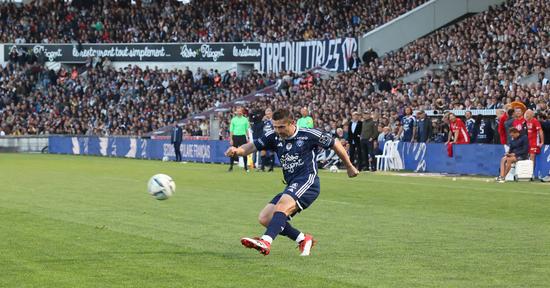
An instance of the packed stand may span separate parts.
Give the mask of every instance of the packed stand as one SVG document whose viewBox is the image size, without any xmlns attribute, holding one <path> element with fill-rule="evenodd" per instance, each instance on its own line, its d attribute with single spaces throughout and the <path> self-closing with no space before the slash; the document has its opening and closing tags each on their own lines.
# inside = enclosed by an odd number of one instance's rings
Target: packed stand
<svg viewBox="0 0 550 288">
<path fill-rule="evenodd" d="M 52 70 L 47 70 L 35 61 L 33 54 L 28 54 L 23 58 L 0 69 L 0 127 L 5 134 L 14 135 L 39 134 L 121 135 L 143 135 L 185 118 L 192 113 L 200 112 L 238 98 L 265 86 L 264 78 L 256 73 L 252 73 L 242 78 L 238 77 L 236 73 L 200 70 L 193 73 L 189 69 L 180 70 L 142 69 L 136 66 L 129 66 L 123 69 L 114 69 L 107 59 L 91 59 L 80 73 L 76 67 L 68 70 L 63 68 L 56 73 Z M 193 121 L 187 128 L 187 135 L 200 136 L 208 133 L 208 121 Z"/>
<path fill-rule="evenodd" d="M 79 5 L 69 4 L 64 1 L 32 1 L 22 7 L 12 3 L 0 3 L 0 43 L 65 43 L 78 42 L 85 43 L 190 42 L 292 41 L 346 37 L 358 37 L 425 2 L 427 0 L 378 0 L 368 1 L 348 0 L 344 1 L 330 0 L 326 1 L 312 0 L 297 1 L 285 0 L 256 0 L 234 1 L 206 0 L 196 1 L 186 4 L 173 0 L 160 0 L 148 5 L 125 5 L 123 1 L 89 1 L 91 5 Z"/>
</svg>

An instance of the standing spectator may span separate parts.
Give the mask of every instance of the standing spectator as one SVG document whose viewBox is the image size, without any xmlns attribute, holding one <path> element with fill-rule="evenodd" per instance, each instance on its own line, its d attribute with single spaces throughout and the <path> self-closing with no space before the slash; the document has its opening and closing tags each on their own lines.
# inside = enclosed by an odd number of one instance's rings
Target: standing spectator
<svg viewBox="0 0 550 288">
<path fill-rule="evenodd" d="M 465 123 L 467 131 L 470 137 L 470 139 L 471 139 L 475 138 L 473 136 L 475 121 L 472 117 L 472 112 L 470 111 L 466 111 L 465 114 Z"/>
<path fill-rule="evenodd" d="M 378 54 L 371 48 L 369 48 L 363 55 L 363 62 L 367 65 L 369 64 L 378 58 Z"/>
<path fill-rule="evenodd" d="M 364 115 L 364 119 L 362 123 L 360 139 L 362 156 L 361 163 L 358 170 L 369 169 L 374 172 L 374 166 L 372 162 L 374 155 L 374 142 L 377 138 L 377 125 L 372 118 L 370 111 L 365 111 Z"/>
<path fill-rule="evenodd" d="M 171 142 L 173 145 L 176 159 L 175 160 L 176 162 L 180 162 L 182 161 L 181 148 L 182 139 L 183 135 L 183 131 L 181 127 L 177 123 L 177 121 L 173 121 L 173 130 L 171 136 Z"/>
<path fill-rule="evenodd" d="M 309 116 L 309 112 L 307 107 L 304 107 L 300 110 L 302 117 L 298 119 L 297 123 L 297 127 L 302 128 L 313 128 L 314 126 L 312 117 Z"/>
<path fill-rule="evenodd" d="M 492 143 L 493 139 L 493 129 L 491 123 L 489 119 L 485 118 L 481 115 L 477 115 L 473 131 L 473 134 L 471 140 L 472 143 L 478 143 L 487 144 Z"/>
<path fill-rule="evenodd" d="M 414 128 L 416 120 L 413 114 L 413 111 L 411 107 L 406 107 L 405 110 L 405 115 L 402 117 L 401 122 L 401 126 L 399 132 L 398 138 L 402 140 L 400 141 L 407 142 L 411 142 L 415 139 L 416 133 Z"/>
<path fill-rule="evenodd" d="M 347 140 L 349 144 L 349 152 L 351 161 L 356 167 L 360 167 L 361 157 L 361 141 L 362 121 L 360 121 L 360 113 L 355 110 L 352 114 L 352 120 L 349 124 L 348 132 L 348 136 Z"/>
<path fill-rule="evenodd" d="M 534 161 L 536 155 L 540 154 L 544 139 L 544 134 L 540 122 L 534 118 L 534 112 L 530 109 L 525 112 L 525 119 L 527 130 L 527 134 L 529 142 L 529 154 L 530 160 Z"/>
<path fill-rule="evenodd" d="M 447 143 L 458 144 L 469 144 L 470 142 L 469 133 L 468 135 L 466 127 L 464 123 L 464 122 L 453 113 L 449 113 L 450 131 L 452 133 L 449 133 Z"/>
<path fill-rule="evenodd" d="M 243 114 L 243 107 L 237 107 L 236 111 L 236 115 L 231 119 L 230 126 L 230 145 L 235 147 L 239 147 L 249 142 L 248 136 L 249 122 L 247 118 Z M 230 158 L 230 166 L 228 172 L 233 170 L 234 161 L 237 160 L 237 162 L 239 157 L 235 156 Z M 244 165 L 244 171 L 249 172 L 247 161 L 247 157 L 245 156 L 243 157 Z"/>
<path fill-rule="evenodd" d="M 500 144 L 506 145 L 508 142 L 508 130 L 506 126 L 506 121 L 508 121 L 509 117 L 509 110 L 511 110 L 508 105 L 505 105 L 503 109 L 498 111 L 497 110 L 498 124 L 498 132 L 500 139 Z M 501 113 L 500 117 L 499 118 L 498 114 Z M 513 109 L 512 112 L 513 114 Z"/>
<path fill-rule="evenodd" d="M 354 52 L 348 61 L 348 69 L 355 71 L 357 71 L 360 65 L 361 65 L 361 61 L 359 57 L 358 57 L 356 52 Z"/>
<path fill-rule="evenodd" d="M 417 120 L 415 123 L 416 137 L 416 141 L 423 143 L 427 142 L 431 139 L 433 131 L 432 130 L 433 126 L 431 120 L 427 119 L 426 114 L 424 110 L 420 110 L 417 114 Z"/>
<path fill-rule="evenodd" d="M 515 120 L 514 115 L 514 110 L 512 109 L 508 109 L 507 111 L 507 115 L 506 120 L 504 123 L 505 131 L 506 143 L 507 143 L 511 140 L 510 129 L 511 128 L 513 127 L 513 124 Z"/>
<path fill-rule="evenodd" d="M 500 174 L 496 180 L 500 183 L 504 183 L 506 175 L 507 175 L 511 168 L 512 164 L 518 161 L 526 160 L 528 156 L 529 145 L 528 140 L 526 135 L 521 135 L 519 130 L 514 127 L 511 127 L 509 132 L 511 139 L 509 143 L 510 149 L 501 160 L 500 167 Z"/>
<path fill-rule="evenodd" d="M 542 129 L 544 134 L 544 140 L 543 144 L 548 145 L 550 145 L 550 121 L 548 118 L 547 120 L 547 115 L 539 112 L 538 119 L 541 124 Z"/>
</svg>

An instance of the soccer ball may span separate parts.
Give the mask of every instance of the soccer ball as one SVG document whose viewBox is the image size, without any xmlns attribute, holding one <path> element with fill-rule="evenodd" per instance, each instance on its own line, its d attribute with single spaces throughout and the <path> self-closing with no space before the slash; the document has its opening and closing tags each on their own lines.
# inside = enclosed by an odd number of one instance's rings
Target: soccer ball
<svg viewBox="0 0 550 288">
<path fill-rule="evenodd" d="M 162 159 L 163 162 L 168 162 L 169 161 L 169 157 L 168 156 L 164 156 Z"/>
<path fill-rule="evenodd" d="M 332 173 L 336 173 L 339 172 L 338 167 L 336 165 L 332 165 L 329 167 L 329 171 Z"/>
<path fill-rule="evenodd" d="M 170 176 L 163 174 L 155 174 L 148 182 L 148 190 L 149 194 L 158 200 L 164 200 L 170 197 L 175 193 L 176 187 L 175 183 Z"/>
</svg>

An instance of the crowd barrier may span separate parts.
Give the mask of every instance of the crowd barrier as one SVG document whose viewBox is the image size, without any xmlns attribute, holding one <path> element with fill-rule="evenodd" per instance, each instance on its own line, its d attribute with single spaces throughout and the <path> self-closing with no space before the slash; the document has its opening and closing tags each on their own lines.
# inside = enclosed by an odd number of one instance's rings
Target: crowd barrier
<svg viewBox="0 0 550 288">
<path fill-rule="evenodd" d="M 106 137 L 84 136 L 75 137 L 65 136 L 49 136 L 49 153 L 58 154 L 90 155 L 146 159 L 161 159 L 166 156 L 171 160 L 175 159 L 174 147 L 169 140 L 160 140 L 146 139 L 135 137 Z M 229 163 L 229 159 L 223 155 L 229 145 L 229 141 L 209 140 L 184 140 L 181 146 L 182 160 L 187 161 L 210 163 Z"/>
<path fill-rule="evenodd" d="M 447 146 L 443 144 L 409 143 L 402 142 L 398 144 L 399 155 L 404 164 L 405 170 L 411 170 L 417 172 L 424 172 L 462 174 L 483 175 L 494 176 L 498 175 L 500 160 L 505 153 L 503 145 L 483 144 L 475 144 L 453 145 L 453 157 L 449 157 L 447 151 Z M 535 164 L 534 177 L 541 178 L 547 176 L 550 170 L 550 145 L 543 145 L 541 153 L 535 158 Z"/>
<path fill-rule="evenodd" d="M 449 157 L 447 153 L 447 146 L 442 144 L 410 143 L 400 142 L 398 146 L 399 155 L 406 171 L 463 174 L 496 176 L 498 173 L 500 160 L 504 153 L 504 145 L 481 144 L 453 145 L 453 157 Z M 135 137 L 91 137 L 49 136 L 49 153 L 60 154 L 90 155 L 147 159 L 161 159 L 166 156 L 171 160 L 175 159 L 174 146 L 167 140 L 144 139 Z M 228 163 L 230 159 L 223 155 L 229 145 L 229 141 L 209 140 L 183 140 L 181 147 L 182 157 L 184 161 L 211 163 Z M 549 174 L 550 168 L 550 145 L 545 145 L 536 159 L 534 177 L 541 178 Z"/>
</svg>

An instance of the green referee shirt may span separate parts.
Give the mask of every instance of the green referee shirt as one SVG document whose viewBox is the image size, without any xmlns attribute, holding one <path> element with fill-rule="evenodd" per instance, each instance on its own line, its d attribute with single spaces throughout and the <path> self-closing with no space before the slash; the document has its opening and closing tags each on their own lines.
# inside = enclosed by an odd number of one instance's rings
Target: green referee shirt
<svg viewBox="0 0 550 288">
<path fill-rule="evenodd" d="M 312 117 L 308 116 L 304 117 L 301 117 L 297 122 L 297 126 L 301 128 L 313 128 L 314 126 Z"/>
<path fill-rule="evenodd" d="M 232 132 L 234 136 L 238 136 L 247 135 L 247 133 L 249 126 L 249 122 L 247 118 L 243 116 L 235 116 L 231 119 L 230 128 L 230 132 Z"/>
</svg>

